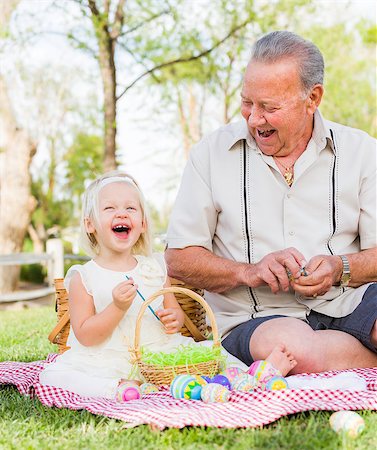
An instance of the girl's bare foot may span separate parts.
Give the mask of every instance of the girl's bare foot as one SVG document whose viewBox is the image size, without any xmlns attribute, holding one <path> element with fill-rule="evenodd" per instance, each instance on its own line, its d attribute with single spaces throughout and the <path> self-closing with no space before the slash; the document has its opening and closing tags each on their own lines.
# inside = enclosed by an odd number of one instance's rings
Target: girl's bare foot
<svg viewBox="0 0 377 450">
<path fill-rule="evenodd" d="M 283 377 L 287 375 L 297 364 L 297 362 L 292 354 L 287 350 L 283 344 L 278 344 L 272 351 L 266 359 L 269 362 L 273 365 L 275 369 L 278 369 L 281 373 Z"/>
</svg>

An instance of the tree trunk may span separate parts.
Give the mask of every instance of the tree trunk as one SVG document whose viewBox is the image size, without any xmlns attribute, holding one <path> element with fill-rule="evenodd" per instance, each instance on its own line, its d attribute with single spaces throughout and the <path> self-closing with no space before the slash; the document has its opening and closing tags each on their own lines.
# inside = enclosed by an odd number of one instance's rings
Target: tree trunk
<svg viewBox="0 0 377 450">
<path fill-rule="evenodd" d="M 35 200 L 31 195 L 31 180 L 29 169 L 33 155 L 35 154 L 36 148 L 25 130 L 18 127 L 11 105 L 4 80 L 0 76 L 0 133 L 1 139 L 0 146 L 1 150 L 0 155 L 0 254 L 8 254 L 21 252 L 25 235 L 30 221 L 30 217 L 35 205 Z M 0 293 L 9 292 L 16 289 L 19 277 L 20 266 L 0 266 Z"/>
<path fill-rule="evenodd" d="M 113 170 L 117 167 L 116 158 L 116 75 L 113 46 L 111 37 L 103 34 L 99 42 L 99 62 L 103 85 L 104 101 L 104 143 L 105 147 L 104 156 L 104 167 L 105 171 Z"/>
<path fill-rule="evenodd" d="M 116 134 L 117 130 L 116 125 L 116 70 L 114 58 L 115 48 L 123 22 L 124 15 L 123 11 L 125 0 L 119 0 L 115 8 L 116 12 L 114 22 L 110 24 L 109 17 L 111 0 L 104 3 L 104 12 L 101 13 L 100 3 L 96 0 L 89 0 L 88 5 L 91 12 L 91 18 L 95 33 L 99 49 L 98 58 L 103 86 L 104 104 L 104 167 L 105 171 L 113 170 L 117 167 L 116 156 Z"/>
</svg>

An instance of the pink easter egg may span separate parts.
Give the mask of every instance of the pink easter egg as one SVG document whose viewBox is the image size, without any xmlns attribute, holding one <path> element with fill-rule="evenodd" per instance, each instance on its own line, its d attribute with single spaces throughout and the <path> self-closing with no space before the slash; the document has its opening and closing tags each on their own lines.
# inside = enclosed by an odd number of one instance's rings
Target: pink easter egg
<svg viewBox="0 0 377 450">
<path fill-rule="evenodd" d="M 247 373 L 255 377 L 259 387 L 263 389 L 265 388 L 266 384 L 272 377 L 277 376 L 281 376 L 281 372 L 278 370 L 270 363 L 266 360 L 259 360 L 252 363 L 247 372 Z"/>
</svg>

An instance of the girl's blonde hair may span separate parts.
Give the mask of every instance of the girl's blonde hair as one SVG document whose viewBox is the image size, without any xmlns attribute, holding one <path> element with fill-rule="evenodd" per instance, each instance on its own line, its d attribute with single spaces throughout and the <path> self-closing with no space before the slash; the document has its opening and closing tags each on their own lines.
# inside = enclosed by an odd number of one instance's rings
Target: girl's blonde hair
<svg viewBox="0 0 377 450">
<path fill-rule="evenodd" d="M 93 233 L 87 233 L 85 223 L 87 218 L 95 224 L 98 224 L 99 213 L 98 198 L 99 192 L 104 185 L 114 182 L 125 182 L 134 187 L 138 195 L 145 226 L 145 231 L 140 236 L 138 240 L 134 245 L 132 249 L 132 254 L 141 254 L 147 256 L 151 254 L 151 240 L 150 223 L 146 203 L 144 197 L 136 180 L 130 175 L 123 171 L 116 170 L 106 173 L 99 177 L 88 186 L 83 196 L 82 207 L 82 211 L 80 225 L 80 242 L 82 247 L 89 256 L 94 257 L 98 255 L 99 251 L 98 243 Z"/>
</svg>

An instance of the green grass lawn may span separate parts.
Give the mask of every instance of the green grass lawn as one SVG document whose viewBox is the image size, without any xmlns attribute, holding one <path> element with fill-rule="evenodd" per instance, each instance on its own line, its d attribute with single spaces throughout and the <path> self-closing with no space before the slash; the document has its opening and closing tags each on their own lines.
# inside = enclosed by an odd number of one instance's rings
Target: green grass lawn
<svg viewBox="0 0 377 450">
<path fill-rule="evenodd" d="M 171 429 L 156 431 L 147 426 L 127 429 L 124 422 L 93 415 L 85 411 L 72 411 L 65 409 L 48 408 L 41 405 L 37 399 L 32 400 L 21 396 L 13 386 L 0 386 L 0 449 L 121 449 L 143 450 L 148 449 L 190 449 L 194 450 L 201 449 L 287 449 L 291 450 L 322 449 L 362 449 L 369 450 L 377 448 L 377 414 L 373 412 L 361 412 L 366 424 L 364 432 L 355 440 L 336 435 L 329 426 L 330 412 L 309 412 L 283 418 L 276 422 L 261 429 L 245 429 L 225 430 L 212 428 L 188 427 L 181 430 Z M 57 351 L 48 341 L 47 336 L 55 323 L 55 313 L 52 307 L 42 307 L 15 311 L 0 311 L 0 360 L 30 361 L 44 359 L 48 353 Z"/>
</svg>

